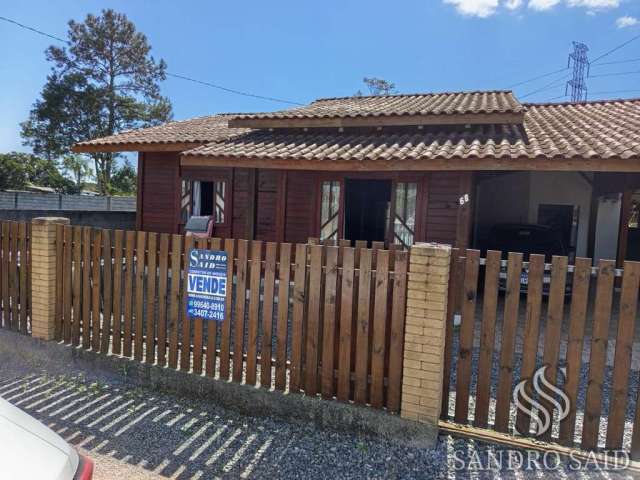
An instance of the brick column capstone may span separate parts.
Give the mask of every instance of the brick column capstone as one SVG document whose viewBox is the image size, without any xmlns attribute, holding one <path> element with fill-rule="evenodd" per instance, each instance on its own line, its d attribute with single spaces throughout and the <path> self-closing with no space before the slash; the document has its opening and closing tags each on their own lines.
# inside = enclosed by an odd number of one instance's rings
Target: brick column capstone
<svg viewBox="0 0 640 480">
<path fill-rule="evenodd" d="M 432 243 L 418 243 L 411 248 L 410 258 L 405 331 L 401 413 L 401 417 L 437 426 L 441 411 L 441 403 L 444 359 L 444 345 L 451 250 L 451 246 Z"/>
<path fill-rule="evenodd" d="M 32 272 L 31 287 L 31 314 L 32 336 L 45 340 L 53 340 L 55 333 L 56 282 L 63 279 L 56 279 L 56 224 L 69 225 L 69 219 L 57 217 L 41 217 L 32 219 L 31 240 L 31 268 Z"/>
</svg>

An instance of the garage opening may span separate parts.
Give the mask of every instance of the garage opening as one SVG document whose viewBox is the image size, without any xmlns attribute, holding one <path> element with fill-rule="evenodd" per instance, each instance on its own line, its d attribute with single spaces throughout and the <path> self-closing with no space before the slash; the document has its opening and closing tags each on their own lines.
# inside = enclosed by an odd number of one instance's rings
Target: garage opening
<svg viewBox="0 0 640 480">
<path fill-rule="evenodd" d="M 385 241 L 389 216 L 392 186 L 391 180 L 348 179 L 345 182 L 345 237 L 351 241 L 360 240 L 366 240 L 369 244 L 374 241 Z"/>
</svg>

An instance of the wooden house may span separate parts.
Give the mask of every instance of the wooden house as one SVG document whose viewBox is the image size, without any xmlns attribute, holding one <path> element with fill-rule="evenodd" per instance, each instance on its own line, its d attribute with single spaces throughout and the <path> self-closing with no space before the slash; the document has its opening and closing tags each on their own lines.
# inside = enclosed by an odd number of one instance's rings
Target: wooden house
<svg viewBox="0 0 640 480">
<path fill-rule="evenodd" d="M 77 152 L 138 152 L 138 229 L 160 232 L 180 232 L 190 215 L 214 215 L 216 236 L 304 243 L 309 238 L 379 241 L 409 245 L 418 241 L 446 242 L 461 247 L 483 247 L 491 227 L 497 223 L 535 223 L 556 222 L 564 232 L 574 255 L 640 259 L 640 230 L 638 226 L 640 190 L 640 100 L 595 101 L 583 103 L 521 104 L 510 91 L 473 92 L 351 97 L 322 99 L 302 107 L 269 113 L 217 115 L 174 122 L 79 143 L 74 147 Z"/>
</svg>

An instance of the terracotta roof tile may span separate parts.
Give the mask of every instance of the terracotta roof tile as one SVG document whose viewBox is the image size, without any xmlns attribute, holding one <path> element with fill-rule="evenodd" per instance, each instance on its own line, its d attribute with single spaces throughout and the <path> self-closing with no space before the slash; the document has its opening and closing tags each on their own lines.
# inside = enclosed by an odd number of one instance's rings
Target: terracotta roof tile
<svg viewBox="0 0 640 480">
<path fill-rule="evenodd" d="M 201 117 L 179 121 L 174 121 L 154 127 L 126 131 L 115 135 L 78 143 L 75 147 L 100 146 L 137 145 L 200 143 L 204 144 L 224 140 L 230 137 L 248 131 L 244 129 L 229 129 L 228 124 L 229 115 L 225 114 Z"/>
<path fill-rule="evenodd" d="M 519 113 L 523 112 L 523 106 L 516 100 L 511 91 L 478 91 L 470 92 L 411 94 L 376 96 L 360 96 L 319 99 L 306 106 L 274 112 L 235 115 L 231 119 L 290 119 L 329 118 L 346 118 L 388 116 L 439 115 L 481 114 L 502 113 Z"/>
<path fill-rule="evenodd" d="M 204 146 L 185 152 L 185 157 L 215 156 L 272 159 L 355 160 L 421 159 L 510 158 L 626 158 L 638 157 L 640 153 L 640 99 L 592 102 L 577 104 L 527 104 L 523 125 L 485 125 L 438 127 L 407 127 L 377 131 L 324 129 L 285 131 L 254 130 L 231 138 L 225 141 Z"/>
</svg>

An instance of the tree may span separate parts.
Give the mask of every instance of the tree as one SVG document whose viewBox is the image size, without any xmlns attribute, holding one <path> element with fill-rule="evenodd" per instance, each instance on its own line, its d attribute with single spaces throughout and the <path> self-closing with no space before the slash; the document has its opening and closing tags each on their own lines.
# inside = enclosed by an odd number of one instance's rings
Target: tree
<svg viewBox="0 0 640 480">
<path fill-rule="evenodd" d="M 0 190 L 12 189 L 21 190 L 26 188 L 31 185 L 53 188 L 56 192 L 69 193 L 74 193 L 74 184 L 68 179 L 61 174 L 55 161 L 39 157 L 31 154 L 12 152 L 5 154 L 0 154 Z"/>
<path fill-rule="evenodd" d="M 373 77 L 371 78 L 365 77 L 363 80 L 369 91 L 370 95 L 378 96 L 379 95 L 389 95 L 397 93 L 396 87 L 395 83 L 390 82 L 386 80 Z M 362 93 L 359 89 L 355 96 L 362 96 Z"/>
<path fill-rule="evenodd" d="M 129 161 L 130 160 L 125 160 L 122 166 L 116 170 L 112 178 L 112 182 L 113 192 L 117 194 L 131 195 L 135 193 L 137 188 L 137 173 L 135 169 Z"/>
<path fill-rule="evenodd" d="M 20 157 L 21 154 L 14 152 L 4 154 L 0 154 L 0 190 L 22 190 L 28 185 L 28 178 L 25 164 Z"/>
<path fill-rule="evenodd" d="M 150 54 L 151 48 L 145 35 L 137 31 L 135 25 L 124 15 L 110 9 L 102 11 L 100 16 L 88 15 L 83 22 L 69 21 L 68 47 L 50 46 L 46 52 L 46 59 L 53 63 L 52 70 L 42 91 L 41 98 L 35 102 L 28 118 L 21 126 L 26 145 L 32 146 L 35 153 L 50 159 L 69 153 L 73 143 L 94 137 L 112 135 L 123 130 L 159 124 L 171 119 L 171 105 L 169 100 L 160 93 L 159 82 L 166 78 L 166 63 L 162 60 L 157 61 Z M 114 161 L 117 153 L 92 153 L 99 193 L 110 194 Z"/>
<path fill-rule="evenodd" d="M 85 180 L 89 178 L 92 172 L 87 159 L 81 155 L 70 154 L 63 157 L 62 163 L 65 170 L 71 176 L 77 191 L 79 194 L 85 186 Z"/>
</svg>

